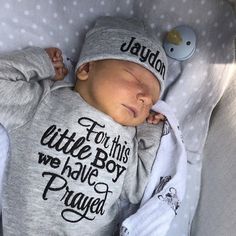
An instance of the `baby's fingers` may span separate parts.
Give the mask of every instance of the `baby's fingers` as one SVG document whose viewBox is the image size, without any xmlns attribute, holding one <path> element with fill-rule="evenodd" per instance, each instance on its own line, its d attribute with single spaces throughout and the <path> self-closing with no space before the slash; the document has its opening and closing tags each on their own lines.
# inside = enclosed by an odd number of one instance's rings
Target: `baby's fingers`
<svg viewBox="0 0 236 236">
<path fill-rule="evenodd" d="M 62 53 L 59 49 L 55 54 L 52 59 L 52 62 L 63 62 L 63 60 Z"/>
<path fill-rule="evenodd" d="M 159 120 L 160 121 L 164 121 L 165 120 L 165 116 L 162 114 L 158 113 L 154 115 L 155 119 Z"/>
<path fill-rule="evenodd" d="M 160 122 L 165 120 L 165 116 L 159 113 L 150 113 L 148 117 L 147 118 L 147 122 L 151 124 L 158 124 Z"/>
<path fill-rule="evenodd" d="M 56 62 L 52 62 L 55 69 L 61 68 L 65 67 L 63 62 L 61 61 L 54 61 Z"/>
<path fill-rule="evenodd" d="M 60 58 L 62 54 L 61 50 L 58 48 L 52 47 L 50 48 L 45 48 L 45 50 L 52 61 L 53 61 L 53 58 L 55 58 L 54 61 L 56 58 Z"/>
<path fill-rule="evenodd" d="M 63 80 L 68 73 L 68 69 L 65 67 L 60 67 L 55 70 L 56 74 L 55 76 L 55 80 Z"/>
</svg>

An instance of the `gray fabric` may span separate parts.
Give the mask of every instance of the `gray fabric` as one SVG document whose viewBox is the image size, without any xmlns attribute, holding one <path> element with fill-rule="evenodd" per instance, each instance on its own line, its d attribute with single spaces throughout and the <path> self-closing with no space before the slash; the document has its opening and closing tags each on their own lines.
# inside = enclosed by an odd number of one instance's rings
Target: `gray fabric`
<svg viewBox="0 0 236 236">
<path fill-rule="evenodd" d="M 235 157 L 236 153 L 236 147 L 235 143 L 236 139 L 236 100 L 235 96 L 236 92 L 236 80 L 233 78 L 230 85 L 213 114 L 210 129 L 203 155 L 202 178 L 202 184 L 201 195 L 197 212 L 193 222 L 193 226 L 191 236 L 213 236 L 211 235 L 220 236 L 234 236 L 236 229 L 236 181 L 235 183 L 236 175 L 236 161 Z"/>
<path fill-rule="evenodd" d="M 157 32 L 153 32 L 144 25 L 145 24 L 137 19 L 129 19 L 113 17 L 102 17 L 97 20 L 95 26 L 86 35 L 79 60 L 76 66 L 76 70 L 81 65 L 87 62 L 106 59 L 117 59 L 130 61 L 141 65 L 153 73 L 159 82 L 161 87 L 160 93 L 162 96 L 164 89 L 164 81 L 167 75 L 167 57 L 157 37 Z"/>
<path fill-rule="evenodd" d="M 136 204 L 141 200 L 158 146 L 162 127 L 156 125 L 152 126 L 153 135 L 148 134 L 146 138 L 147 146 L 147 155 L 138 156 L 138 141 L 144 137 L 136 137 L 136 128 L 119 125 L 105 114 L 88 105 L 77 93 L 73 91 L 70 84 L 62 82 L 54 82 L 46 78 L 52 78 L 54 71 L 48 56 L 41 48 L 31 48 L 0 57 L 0 121 L 7 129 L 9 133 L 11 152 L 7 162 L 3 185 L 3 229 L 4 235 L 32 235 L 36 236 L 49 235 L 69 235 L 73 236 L 82 235 L 112 235 L 116 223 L 116 217 L 119 212 L 119 199 L 120 195 L 124 196 L 132 203 Z"/>
</svg>

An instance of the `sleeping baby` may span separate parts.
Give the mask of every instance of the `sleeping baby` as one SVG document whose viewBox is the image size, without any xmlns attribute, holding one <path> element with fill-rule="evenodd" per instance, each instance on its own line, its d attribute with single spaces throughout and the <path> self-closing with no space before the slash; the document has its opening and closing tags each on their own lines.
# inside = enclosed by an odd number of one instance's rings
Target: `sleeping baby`
<svg viewBox="0 0 236 236">
<path fill-rule="evenodd" d="M 158 148 L 162 131 L 164 117 L 160 114 L 151 112 L 152 107 L 163 93 L 167 67 L 167 58 L 159 42 L 139 23 L 134 20 L 106 17 L 98 19 L 93 29 L 88 32 L 75 70 L 76 82 L 74 86 L 62 80 L 68 72 L 64 66 L 60 50 L 56 48 L 44 49 L 33 47 L 0 56 L 0 121 L 9 132 L 11 152 L 7 163 L 3 185 L 3 235 L 62 235 L 79 236 L 90 235 L 103 236 L 114 235 L 119 225 L 120 202 L 123 198 L 133 204 L 139 204 L 144 193 Z"/>
</svg>

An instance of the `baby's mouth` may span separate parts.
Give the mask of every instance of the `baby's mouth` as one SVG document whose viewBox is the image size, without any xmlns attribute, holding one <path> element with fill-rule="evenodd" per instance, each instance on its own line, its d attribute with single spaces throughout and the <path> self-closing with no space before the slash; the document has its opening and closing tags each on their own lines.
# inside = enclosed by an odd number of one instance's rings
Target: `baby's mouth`
<svg viewBox="0 0 236 236">
<path fill-rule="evenodd" d="M 136 118 L 138 114 L 138 112 L 136 108 L 134 107 L 123 104 L 124 107 L 131 113 L 132 113 L 134 118 Z"/>
</svg>

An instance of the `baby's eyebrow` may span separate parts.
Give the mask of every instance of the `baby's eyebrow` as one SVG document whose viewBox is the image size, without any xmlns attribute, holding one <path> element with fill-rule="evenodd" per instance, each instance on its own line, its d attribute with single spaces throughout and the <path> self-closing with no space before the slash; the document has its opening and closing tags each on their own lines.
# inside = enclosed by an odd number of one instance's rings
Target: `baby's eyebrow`
<svg viewBox="0 0 236 236">
<path fill-rule="evenodd" d="M 143 79 L 136 75 L 136 73 L 134 72 L 135 71 L 131 69 L 133 68 L 125 68 L 125 72 L 126 71 L 134 77 L 141 83 L 142 82 L 141 79 Z"/>
<path fill-rule="evenodd" d="M 136 73 L 134 73 L 129 69 L 127 68 L 123 69 L 131 75 L 138 80 L 138 77 L 134 74 Z"/>
<path fill-rule="evenodd" d="M 124 70 L 134 76 L 134 75 L 130 68 L 126 67 L 124 67 Z"/>
</svg>

